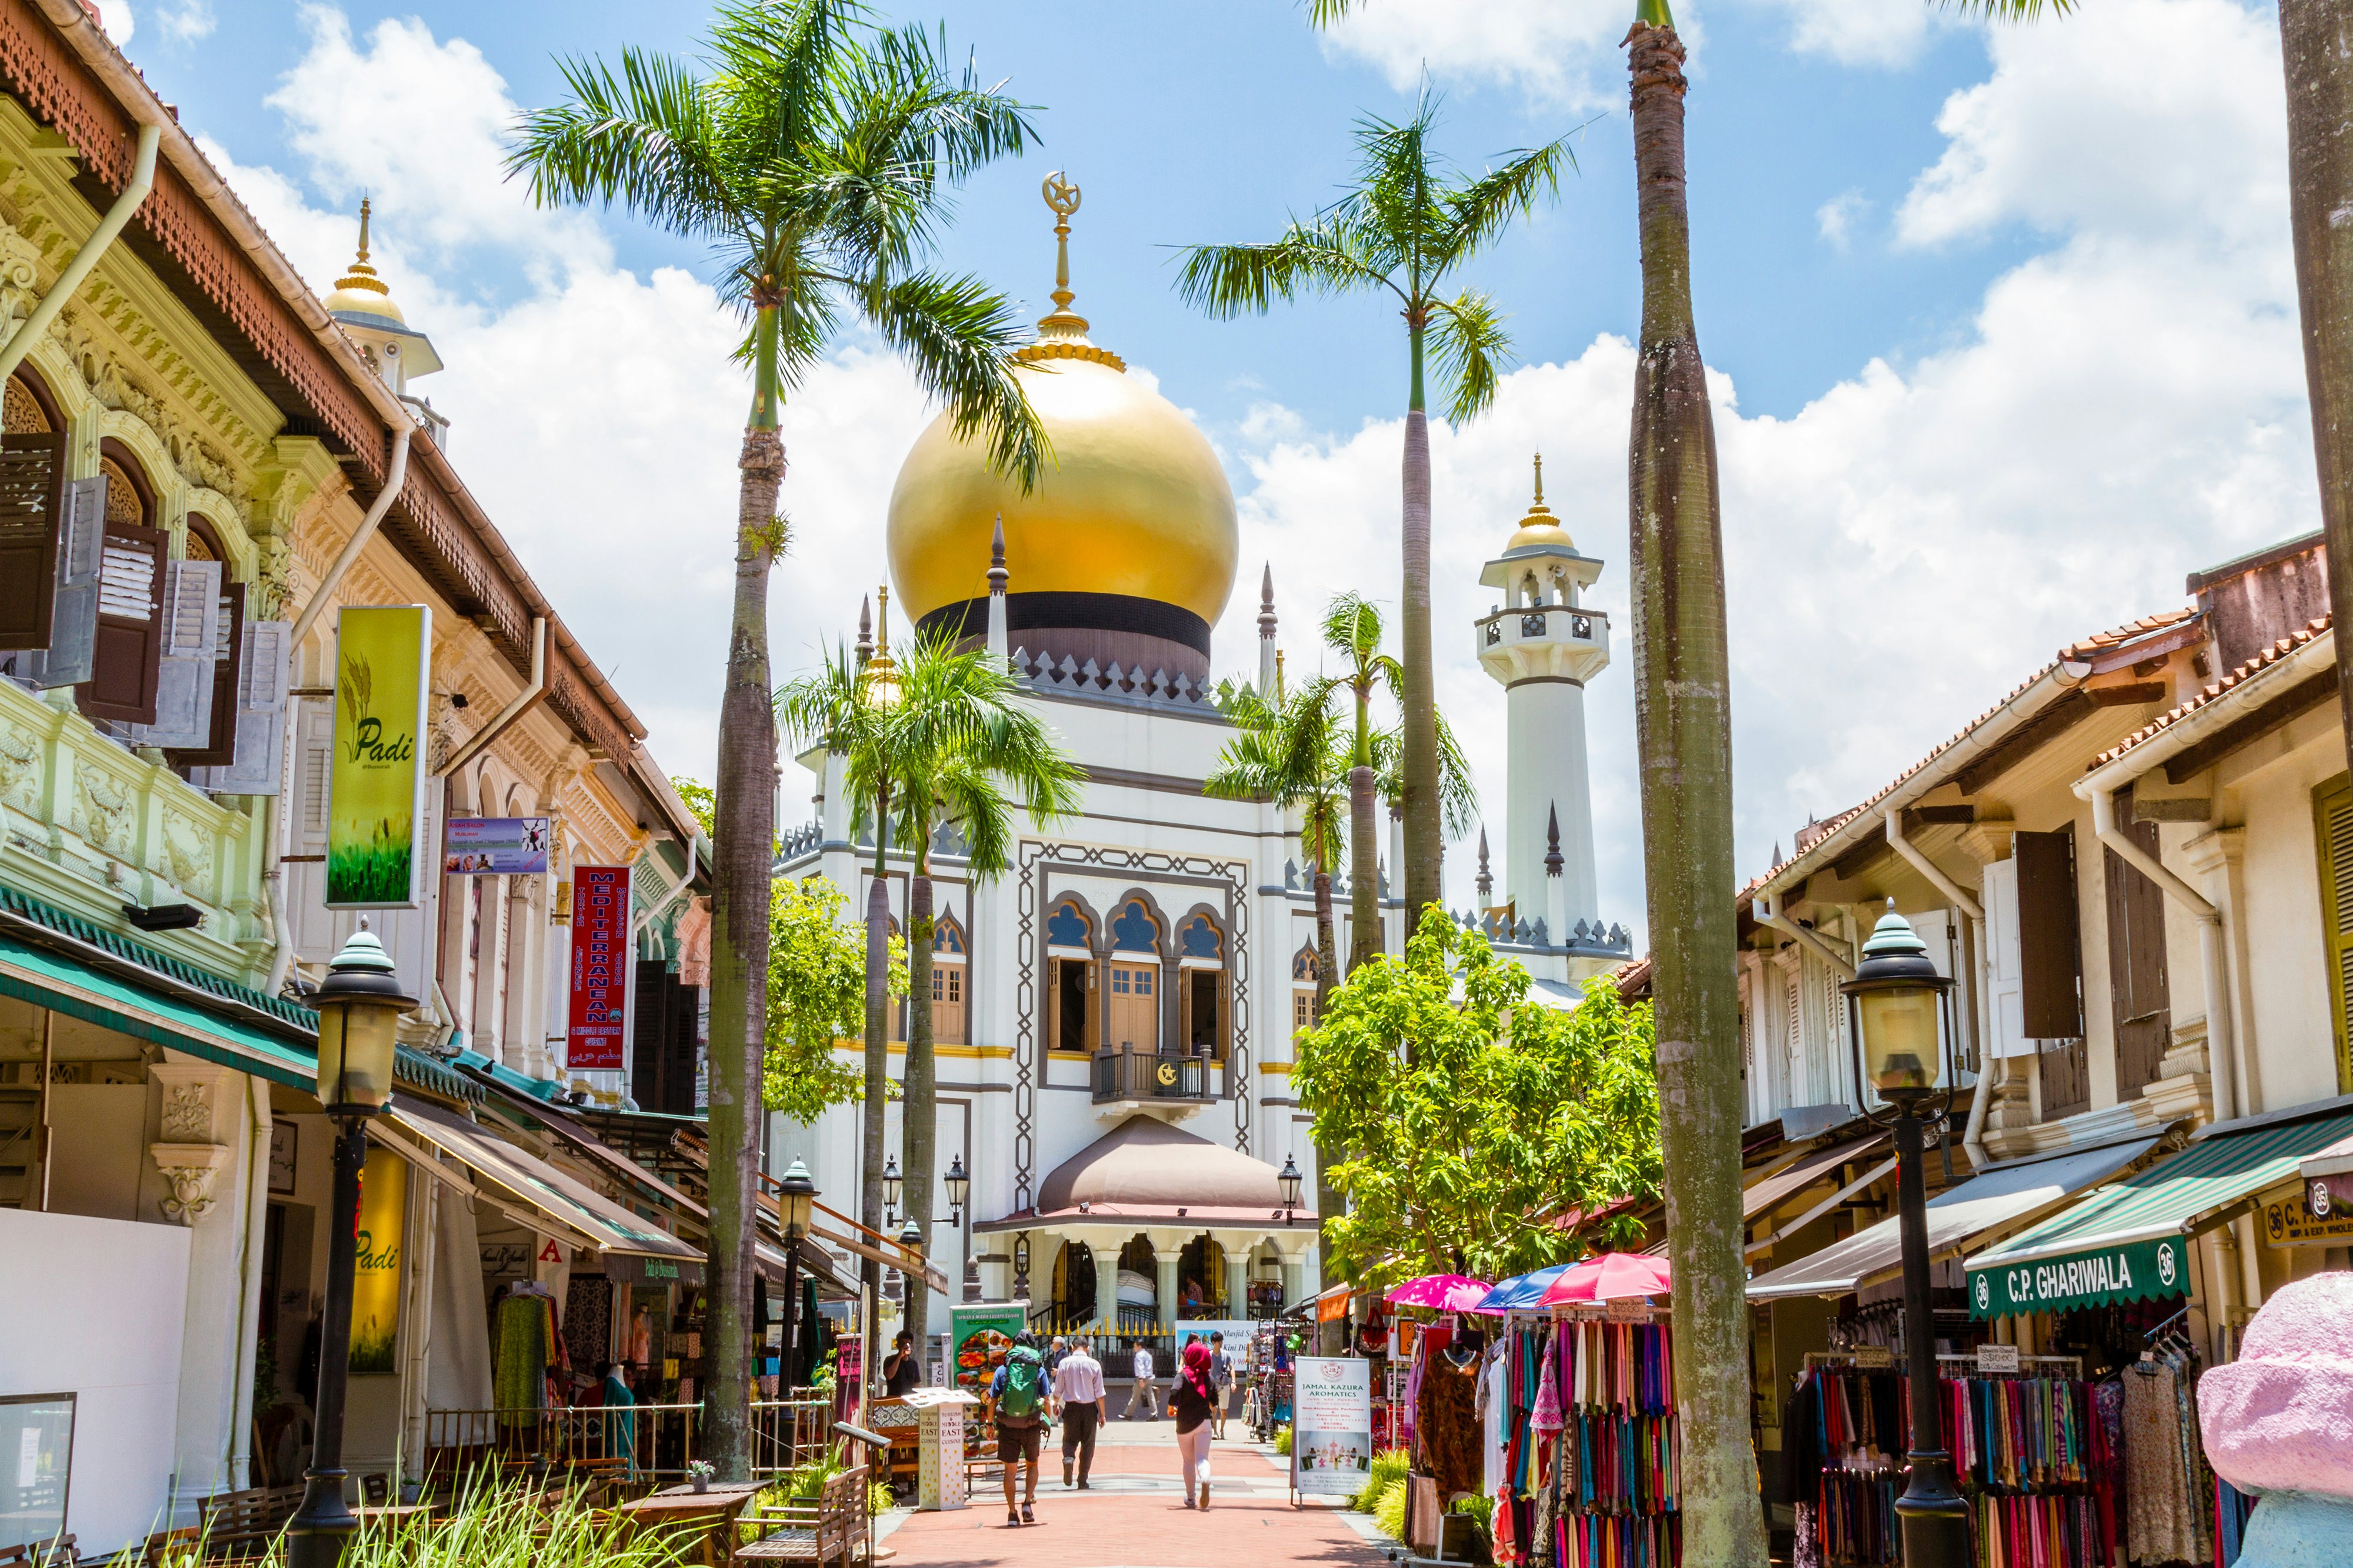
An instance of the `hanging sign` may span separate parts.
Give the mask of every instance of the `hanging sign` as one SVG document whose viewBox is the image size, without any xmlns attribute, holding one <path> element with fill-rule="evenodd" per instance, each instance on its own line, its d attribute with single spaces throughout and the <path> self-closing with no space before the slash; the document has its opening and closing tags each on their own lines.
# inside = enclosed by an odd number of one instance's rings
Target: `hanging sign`
<svg viewBox="0 0 2353 1568">
<path fill-rule="evenodd" d="M 1301 1495 L 1354 1495 L 1366 1486 L 1373 1447 L 1370 1362 L 1363 1358 L 1298 1357 L 1294 1362 L 1292 1489 Z"/>
<path fill-rule="evenodd" d="M 345 607 L 338 612 L 333 738 L 331 766 L 325 904 L 339 909 L 417 909 L 423 892 L 419 854 L 424 828 L 425 736 L 430 640 L 430 610 L 425 605 Z"/>
<path fill-rule="evenodd" d="M 2282 1247 L 2343 1245 L 2353 1237 L 2353 1210 L 2335 1201 L 2324 1181 L 2316 1180 L 2306 1192 L 2263 1205 L 2259 1226 L 2266 1244 Z"/>
<path fill-rule="evenodd" d="M 357 1233 L 348 1368 L 353 1375 L 385 1375 L 398 1371 L 396 1352 L 404 1258 L 403 1242 L 407 1194 L 407 1161 L 388 1148 L 371 1149 L 364 1169 Z"/>
<path fill-rule="evenodd" d="M 624 1037 L 629 966 L 630 871 L 628 867 L 577 867 L 574 878 L 567 1065 L 572 1071 L 624 1069 Z"/>
<path fill-rule="evenodd" d="M 547 869 L 552 819 L 543 816 L 510 818 L 452 818 L 444 826 L 443 868 L 445 876 L 543 874 Z"/>
<path fill-rule="evenodd" d="M 2060 1310 L 2140 1300 L 2185 1296 L 2190 1291 L 2186 1239 L 2177 1235 L 2099 1247 L 2077 1254 L 1969 1269 L 1967 1287 L 1970 1312 L 1978 1319 Z"/>
</svg>

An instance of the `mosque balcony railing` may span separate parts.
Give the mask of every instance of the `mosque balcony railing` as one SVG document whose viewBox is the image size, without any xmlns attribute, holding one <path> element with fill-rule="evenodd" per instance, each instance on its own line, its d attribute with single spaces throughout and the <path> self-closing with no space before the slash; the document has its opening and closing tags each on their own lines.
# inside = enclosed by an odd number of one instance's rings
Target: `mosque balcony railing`
<svg viewBox="0 0 2353 1568">
<path fill-rule="evenodd" d="M 1214 1058 L 1180 1052 L 1113 1049 L 1098 1052 L 1094 1058 L 1092 1098 L 1096 1103 L 1150 1100 L 1207 1102 L 1225 1098 L 1230 1091 L 1229 1066 Z"/>
<path fill-rule="evenodd" d="M 1609 640 L 1609 620 L 1606 613 L 1592 607 L 1550 605 L 1496 610 L 1476 622 L 1482 648 L 1497 647 L 1509 641 L 1560 640 L 1607 648 Z"/>
</svg>

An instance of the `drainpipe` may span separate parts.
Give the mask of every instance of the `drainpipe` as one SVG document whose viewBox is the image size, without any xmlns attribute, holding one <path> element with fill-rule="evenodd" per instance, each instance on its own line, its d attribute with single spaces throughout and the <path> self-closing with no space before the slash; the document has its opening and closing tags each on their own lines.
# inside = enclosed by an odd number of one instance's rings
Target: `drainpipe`
<svg viewBox="0 0 2353 1568">
<path fill-rule="evenodd" d="M 2105 773 L 2095 773 L 2076 783 L 2074 792 L 2091 805 L 2095 837 L 2147 878 L 2200 921 L 2200 948 L 2215 1120 L 2229 1121 L 2237 1115 L 2235 1074 L 2237 1064 L 2227 994 L 2224 936 L 2220 910 L 2116 826 L 2113 793 L 2131 779 L 2107 783 Z"/>
<path fill-rule="evenodd" d="M 324 608 L 344 575 L 377 530 L 404 485 L 409 447 L 415 426 L 404 420 L 394 430 L 392 453 L 384 483 L 359 524 L 311 596 L 292 627 L 290 642 L 298 647 Z"/>
<path fill-rule="evenodd" d="M 546 692 L 547 620 L 534 616 L 533 625 L 532 660 L 530 679 L 523 689 L 493 719 L 458 747 L 445 762 L 434 770 L 434 777 L 446 777 L 475 757 L 540 701 Z"/>
<path fill-rule="evenodd" d="M 1903 832 L 1901 807 L 1889 807 L 1884 814 L 1884 831 L 1889 847 L 1916 869 L 1968 920 L 1981 926 L 1985 917 L 1977 899 L 1958 885 L 1919 847 L 1911 844 Z M 1982 1138 L 1994 1085 L 1993 1073 L 1981 1064 L 1974 1088 L 1963 1139 L 1963 1147 L 1973 1166 L 1981 1169 L 1992 1162 Z"/>
<path fill-rule="evenodd" d="M 159 126 L 145 124 L 139 128 L 132 175 L 120 195 L 16 331 L 0 350 L 0 382 L 4 382 L 21 363 L 125 226 L 152 188 L 161 133 Z"/>
<path fill-rule="evenodd" d="M 249 1488 L 255 1373 L 258 1359 L 259 1314 L 268 1208 L 269 1149 L 272 1123 L 268 1081 L 257 1076 L 248 1076 L 252 1114 L 247 1162 L 247 1234 L 241 1272 L 240 1306 L 230 1455 L 227 1484 L 234 1489 Z"/>
</svg>

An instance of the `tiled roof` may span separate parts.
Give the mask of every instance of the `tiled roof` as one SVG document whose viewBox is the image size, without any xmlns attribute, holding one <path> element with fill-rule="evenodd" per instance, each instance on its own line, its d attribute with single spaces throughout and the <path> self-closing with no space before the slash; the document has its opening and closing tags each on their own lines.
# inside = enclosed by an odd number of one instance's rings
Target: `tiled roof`
<svg viewBox="0 0 2353 1568">
<path fill-rule="evenodd" d="M 2249 659 L 2095 758 L 2093 767 L 2104 766 L 2177 724 L 2235 688 L 2258 676 L 2330 630 L 2332 617 L 2323 615 L 2288 637 L 2277 640 Z"/>
<path fill-rule="evenodd" d="M 2193 605 L 2142 617 L 2120 626 L 2096 633 L 2062 648 L 2058 657 L 2064 661 L 2080 662 L 2153 633 L 2179 626 L 2200 613 Z"/>
</svg>

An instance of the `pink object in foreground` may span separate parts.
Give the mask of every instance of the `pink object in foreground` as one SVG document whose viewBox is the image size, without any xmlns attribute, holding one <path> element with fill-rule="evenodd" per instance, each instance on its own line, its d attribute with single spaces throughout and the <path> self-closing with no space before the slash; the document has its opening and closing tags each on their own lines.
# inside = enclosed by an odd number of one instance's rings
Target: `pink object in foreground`
<svg viewBox="0 0 2353 1568">
<path fill-rule="evenodd" d="M 1441 1274 L 1418 1278 L 1393 1288 L 1385 1298 L 1392 1305 L 1445 1311 L 1462 1311 L 1471 1310 L 1490 1292 L 1491 1285 L 1461 1275 Z"/>
<path fill-rule="evenodd" d="M 2197 1385 L 2200 1421 L 2207 1456 L 2214 1470 L 2240 1489 L 2250 1493 L 2302 1492 L 2353 1499 L 2353 1275 L 2337 1270 L 2291 1283 L 2275 1292 L 2250 1322 L 2238 1361 L 2207 1370 Z"/>
<path fill-rule="evenodd" d="M 1672 1268 L 1668 1258 L 1643 1254 L 1607 1253 L 1571 1266 L 1550 1285 L 1536 1304 L 1541 1307 L 1567 1304 L 1585 1304 L 1659 1295 L 1671 1291 Z"/>
</svg>

